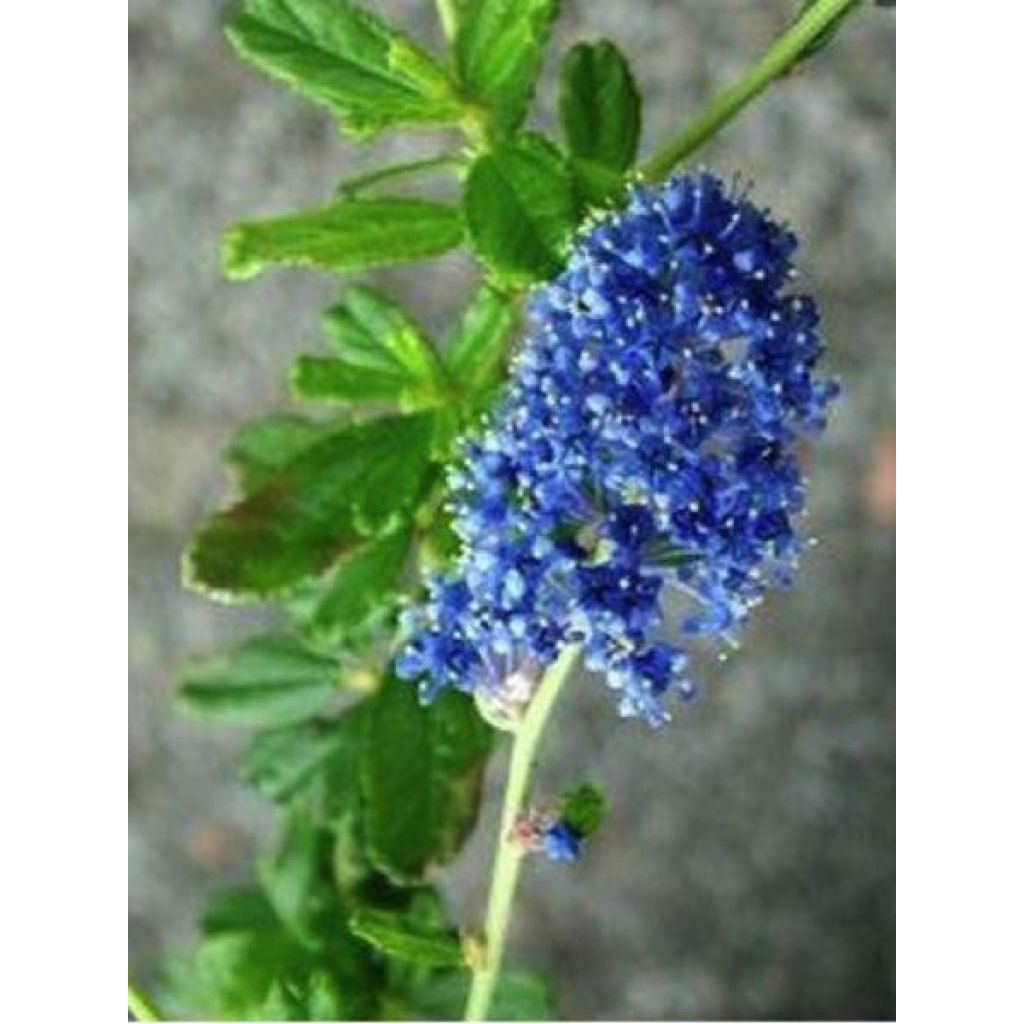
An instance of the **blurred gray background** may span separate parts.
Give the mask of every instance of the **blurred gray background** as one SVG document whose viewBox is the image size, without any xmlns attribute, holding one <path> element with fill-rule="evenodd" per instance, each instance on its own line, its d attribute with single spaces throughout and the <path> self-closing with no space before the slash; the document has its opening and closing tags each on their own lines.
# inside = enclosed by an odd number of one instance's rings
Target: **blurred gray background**
<svg viewBox="0 0 1024 1024">
<path fill-rule="evenodd" d="M 756 183 L 755 196 L 789 219 L 804 239 L 801 268 L 821 300 L 831 347 L 828 365 L 843 376 L 844 395 L 812 470 L 812 529 L 820 539 L 795 590 L 768 602 L 738 656 L 708 673 L 704 698 L 660 734 L 617 722 L 609 695 L 593 680 L 580 680 L 564 702 L 542 771 L 552 788 L 586 774 L 604 781 L 613 804 L 611 823 L 578 869 L 531 865 L 524 883 L 511 957 L 556 972 L 563 1016 L 586 1019 L 891 1018 L 894 1014 L 895 740 L 894 736 L 895 436 L 894 15 L 867 7 L 824 55 L 776 87 L 704 153 L 702 159 L 725 176 L 738 172 Z M 282 405 L 284 371 L 293 353 L 316 345 L 316 318 L 337 287 L 316 274 L 271 273 L 249 285 L 227 285 L 218 276 L 217 236 L 231 220 L 318 203 L 340 177 L 385 159 L 431 149 L 431 137 L 357 147 L 339 138 L 328 117 L 246 69 L 229 55 L 219 30 L 226 6 L 209 0 L 131 0 L 130 277 L 131 286 L 129 936 L 133 970 L 146 982 L 163 954 L 191 943 L 199 911 L 209 890 L 239 879 L 270 830 L 269 813 L 235 779 L 235 759 L 245 737 L 184 724 L 168 708 L 177 664 L 188 654 L 212 649 L 251 630 L 260 613 L 221 608 L 179 590 L 177 560 L 191 526 L 224 492 L 218 455 L 234 425 Z M 575 38 L 608 36 L 628 53 L 645 97 L 645 152 L 740 71 L 790 18 L 796 3 L 713 0 L 567 0 L 539 96 L 538 125 L 552 124 L 556 55 Z M 429 325 L 444 326 L 469 278 L 469 264 L 458 258 L 377 278 L 403 295 Z M 469 921 L 482 905 L 494 807 L 450 881 L 455 909 Z M 437 39 L 429 0 L 394 0 L 376 6 L 421 34 Z"/>
</svg>

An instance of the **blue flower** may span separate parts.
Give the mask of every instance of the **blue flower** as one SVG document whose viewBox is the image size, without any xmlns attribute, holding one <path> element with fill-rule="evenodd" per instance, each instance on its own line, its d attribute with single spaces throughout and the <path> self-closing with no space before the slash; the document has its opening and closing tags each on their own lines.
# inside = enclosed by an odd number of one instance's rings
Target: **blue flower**
<svg viewBox="0 0 1024 1024">
<path fill-rule="evenodd" d="M 555 821 L 546 827 L 541 836 L 541 847 L 546 856 L 555 863 L 571 863 L 577 861 L 581 854 L 581 841 L 579 836 L 562 821 Z"/>
<path fill-rule="evenodd" d="M 625 717 L 640 716 L 656 726 L 669 718 L 667 696 L 692 697 L 691 656 L 696 645 L 729 646 L 769 588 L 788 584 L 804 544 L 796 525 L 803 511 L 805 483 L 795 452 L 801 439 L 819 432 L 838 386 L 814 373 L 822 352 L 816 307 L 811 297 L 787 291 L 797 239 L 791 233 L 709 173 L 674 178 L 661 187 L 634 185 L 624 210 L 605 214 L 580 232 L 561 275 L 530 296 L 531 332 L 513 361 L 507 394 L 450 474 L 451 512 L 462 550 L 450 574 L 427 579 L 427 604 L 410 615 L 411 638 L 397 665 L 401 675 L 418 679 L 426 700 L 445 687 L 459 688 L 513 718 L 542 672 L 568 644 L 581 645 L 587 667 L 604 674 Z M 666 598 L 673 593 L 687 607 L 679 622 L 666 622 Z"/>
</svg>

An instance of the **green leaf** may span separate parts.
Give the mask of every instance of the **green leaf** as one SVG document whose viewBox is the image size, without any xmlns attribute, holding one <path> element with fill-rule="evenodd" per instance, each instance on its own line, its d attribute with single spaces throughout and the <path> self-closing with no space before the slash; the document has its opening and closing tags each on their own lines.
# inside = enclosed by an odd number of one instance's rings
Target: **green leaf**
<svg viewBox="0 0 1024 1024">
<path fill-rule="evenodd" d="M 287 819 L 277 848 L 272 855 L 261 860 L 257 867 L 258 876 L 270 902 L 281 921 L 292 930 L 301 941 L 314 945 L 319 942 L 314 923 L 335 895 L 329 884 L 332 841 L 330 834 L 315 824 L 305 810 L 297 810 Z"/>
<path fill-rule="evenodd" d="M 426 413 L 413 416 L 381 418 L 368 423 L 341 426 L 305 450 L 240 502 L 208 519 L 185 551 L 183 576 L 187 586 L 226 600 L 257 600 L 281 593 L 326 570 L 343 555 L 361 546 L 368 536 L 385 528 L 417 504 L 425 482 L 434 422 Z"/>
<path fill-rule="evenodd" d="M 273 265 L 344 271 L 356 271 L 413 262 L 437 256 L 460 244 L 464 230 L 458 210 L 447 205 L 419 199 L 395 197 L 346 201 L 270 219 L 237 224 L 226 231 L 222 245 L 222 266 L 228 279 L 247 280 Z"/>
<path fill-rule="evenodd" d="M 279 726 L 312 717 L 322 709 L 336 692 L 338 665 L 335 659 L 311 651 L 296 639 L 285 635 L 271 634 L 253 638 L 238 648 L 197 661 L 185 668 L 177 705 L 186 712 L 206 720 L 255 727 Z"/>
<path fill-rule="evenodd" d="M 214 935 L 225 932 L 271 929 L 278 927 L 278 920 L 263 890 L 251 887 L 224 890 L 214 893 L 207 903 L 201 918 L 201 928 L 204 935 Z"/>
<path fill-rule="evenodd" d="M 365 138 L 388 126 L 404 123 L 457 121 L 462 113 L 451 77 L 443 67 L 400 32 L 347 0 L 247 0 L 226 28 L 229 40 L 240 57 L 308 98 L 327 107 L 353 136 Z"/>
<path fill-rule="evenodd" d="M 509 338 L 518 321 L 518 314 L 515 305 L 488 285 L 484 285 L 476 292 L 466 310 L 450 342 L 446 362 L 452 378 L 462 393 L 471 398 L 488 390 L 498 383 L 506 357 Z"/>
<path fill-rule="evenodd" d="M 345 710 L 334 722 L 337 735 L 337 744 L 324 770 L 323 814 L 326 825 L 336 831 L 349 827 L 350 819 L 361 814 L 361 792 L 360 771 L 363 731 L 368 712 L 369 701 L 361 700 Z"/>
<path fill-rule="evenodd" d="M 329 310 L 323 317 L 324 330 L 337 357 L 326 359 L 303 356 L 292 367 L 292 388 L 298 397 L 350 405 L 365 402 L 392 401 L 407 411 L 438 405 L 447 397 L 444 371 L 432 346 L 418 326 L 394 303 L 368 288 L 353 285 L 347 291 L 343 302 Z"/>
<path fill-rule="evenodd" d="M 242 759 L 241 774 L 244 781 L 268 799 L 277 803 L 285 803 L 308 794 L 321 778 L 324 767 L 336 753 L 343 737 L 336 721 L 315 720 L 261 733 L 254 738 Z"/>
<path fill-rule="evenodd" d="M 447 862 L 458 850 L 473 825 L 478 810 L 484 768 L 493 732 L 483 721 L 469 697 L 450 691 L 426 707 L 419 703 L 415 686 L 390 675 L 369 701 L 360 772 L 365 809 L 365 835 L 367 852 L 379 869 L 400 885 L 417 882 L 429 865 Z"/>
<path fill-rule="evenodd" d="M 488 1019 L 500 1021 L 538 1021 L 555 1019 L 556 1011 L 551 987 L 547 979 L 537 973 L 522 971 L 505 971 L 498 979 Z M 458 1020 L 462 1016 L 470 982 L 465 972 L 453 971 L 435 972 L 429 977 L 418 982 L 406 996 L 417 1017 L 425 1019 Z"/>
<path fill-rule="evenodd" d="M 556 149 L 539 136 L 527 135 L 502 145 L 478 158 L 471 168 L 465 184 L 465 213 L 471 244 L 478 255 L 499 281 L 512 285 L 525 285 L 553 276 L 562 266 L 566 242 L 576 220 L 577 208 L 571 175 Z"/>
<path fill-rule="evenodd" d="M 584 783 L 564 794 L 560 801 L 560 817 L 578 836 L 585 838 L 590 836 L 599 829 L 606 815 L 606 800 L 598 788 L 591 783 Z"/>
<path fill-rule="evenodd" d="M 511 132 L 522 122 L 531 99 L 553 23 L 560 6 L 560 0 L 469 0 L 461 14 L 455 44 L 456 63 L 461 78 L 473 96 L 487 108 L 498 132 Z"/>
<path fill-rule="evenodd" d="M 353 1019 L 359 1019 L 359 1013 L 353 1014 L 353 1009 L 359 1009 L 359 1003 L 354 1007 L 344 988 L 333 975 L 324 969 L 313 971 L 308 981 L 305 1019 L 316 1021 L 335 1021 Z"/>
<path fill-rule="evenodd" d="M 315 934 L 301 937 L 284 925 L 264 892 L 251 887 L 215 894 L 203 917 L 203 938 L 193 956 L 176 958 L 168 966 L 169 991 L 165 993 L 171 1019 L 276 1020 L 363 1020 L 376 1018 L 376 992 L 383 980 L 381 970 L 369 948 L 349 932 L 340 902 L 331 898 L 330 860 L 319 863 L 320 883 L 312 886 L 308 906 L 315 909 Z M 294 872 L 281 861 L 283 847 L 273 871 Z M 286 893 L 288 884 L 275 876 L 272 887 Z"/>
<path fill-rule="evenodd" d="M 205 938 L 189 960 L 178 964 L 171 980 L 173 989 L 190 1014 L 198 1014 L 199 1019 L 244 1020 L 267 1020 L 290 1019 L 286 1012 L 267 1012 L 265 1005 L 278 978 L 291 976 L 296 970 L 296 947 L 287 934 L 279 928 L 271 931 L 232 931 Z"/>
<path fill-rule="evenodd" d="M 560 111 L 562 126 L 568 149 L 588 197 L 593 202 L 602 202 L 621 185 L 622 175 L 632 164 L 635 158 L 641 125 L 641 100 L 625 58 L 611 42 L 600 41 L 595 43 L 580 43 L 571 48 L 563 59 L 561 70 Z"/>
<path fill-rule="evenodd" d="M 234 435 L 227 449 L 226 458 L 229 465 L 236 471 L 243 494 L 250 494 L 271 478 L 289 462 L 339 426 L 338 420 L 319 422 L 304 419 L 295 415 L 280 413 L 242 426 Z"/>
<path fill-rule="evenodd" d="M 464 958 L 459 941 L 450 934 L 413 928 L 403 913 L 362 908 L 350 918 L 350 925 L 354 933 L 391 957 L 423 965 L 440 967 L 462 965 Z"/>
<path fill-rule="evenodd" d="M 400 576 L 408 555 L 411 531 L 404 526 L 371 541 L 340 561 L 304 612 L 301 625 L 302 632 L 316 645 L 333 649 L 357 644 L 370 626 L 393 609 L 399 592 Z"/>
</svg>

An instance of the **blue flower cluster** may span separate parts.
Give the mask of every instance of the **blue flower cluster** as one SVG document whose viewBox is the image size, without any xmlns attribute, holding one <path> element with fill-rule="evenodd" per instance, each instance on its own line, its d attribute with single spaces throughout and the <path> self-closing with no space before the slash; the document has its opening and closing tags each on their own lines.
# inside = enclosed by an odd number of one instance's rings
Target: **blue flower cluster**
<svg viewBox="0 0 1024 1024">
<path fill-rule="evenodd" d="M 817 309 L 811 297 L 787 293 L 796 241 L 794 235 L 709 173 L 676 177 L 660 187 L 634 185 L 624 209 L 603 215 L 580 232 L 561 276 L 532 293 L 530 333 L 512 364 L 509 391 L 450 477 L 453 519 L 462 549 L 452 572 L 428 580 L 429 602 L 412 615 L 411 638 L 397 665 L 402 676 L 419 679 L 425 700 L 446 686 L 474 693 L 504 710 L 528 697 L 531 685 L 567 644 L 581 645 L 587 667 L 602 673 L 618 695 L 621 714 L 660 724 L 668 718 L 666 695 L 693 696 L 687 661 L 695 638 L 731 645 L 741 624 L 770 587 L 788 583 L 803 543 L 794 527 L 804 503 L 804 481 L 795 450 L 800 438 L 820 431 L 837 386 L 813 372 L 821 354 Z M 682 597 L 681 632 L 664 623 L 665 598 L 674 590 Z"/>
</svg>

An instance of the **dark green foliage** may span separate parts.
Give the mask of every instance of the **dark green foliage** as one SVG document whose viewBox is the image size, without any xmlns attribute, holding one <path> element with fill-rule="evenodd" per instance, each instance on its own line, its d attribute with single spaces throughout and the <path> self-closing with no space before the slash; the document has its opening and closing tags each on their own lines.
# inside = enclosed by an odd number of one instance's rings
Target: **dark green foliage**
<svg viewBox="0 0 1024 1024">
<path fill-rule="evenodd" d="M 562 265 L 565 247 L 578 215 L 578 205 L 572 176 L 564 159 L 550 143 L 537 135 L 526 135 L 499 146 L 478 158 L 471 168 L 465 184 L 465 217 L 472 247 L 497 281 L 510 285 L 526 285 L 553 275 Z"/>
<path fill-rule="evenodd" d="M 251 494 L 303 451 L 341 425 L 339 421 L 314 422 L 291 414 L 273 414 L 262 420 L 254 421 L 239 428 L 228 446 L 225 459 L 235 472 L 243 494 Z"/>
<path fill-rule="evenodd" d="M 456 853 L 476 818 L 485 764 L 492 740 L 492 731 L 477 712 L 471 700 L 460 693 L 447 693 L 425 708 L 418 701 L 414 687 L 389 675 L 373 698 L 368 714 L 360 770 L 366 817 L 365 834 L 368 855 L 377 867 L 397 884 L 416 882 L 430 866 L 447 862 Z"/>
<path fill-rule="evenodd" d="M 632 165 L 636 155 L 641 125 L 641 100 L 625 57 L 608 41 L 577 44 L 568 51 L 562 61 L 559 106 L 562 128 L 567 147 L 583 191 L 590 202 L 601 203 L 621 187 L 623 175 Z"/>
<path fill-rule="evenodd" d="M 319 647 L 355 649 L 362 646 L 374 629 L 386 621 L 394 609 L 400 590 L 401 574 L 408 557 L 411 535 L 409 523 L 402 523 L 395 528 L 368 541 L 338 562 L 326 579 L 310 587 L 308 593 L 290 603 L 302 634 Z"/>
<path fill-rule="evenodd" d="M 335 721 L 313 720 L 257 734 L 242 759 L 241 773 L 244 780 L 269 800 L 283 804 L 308 797 L 313 788 L 322 783 L 327 763 L 337 755 L 339 747 L 344 741 L 344 734 Z"/>
<path fill-rule="evenodd" d="M 370 423 L 343 425 L 303 450 L 240 502 L 209 519 L 196 535 L 185 554 L 185 583 L 225 599 L 256 600 L 282 593 L 309 578 L 323 573 L 339 558 L 356 550 L 374 533 L 410 513 L 424 494 L 433 427 L 428 414 L 383 418 Z"/>
<path fill-rule="evenodd" d="M 229 505 L 200 525 L 183 558 L 185 583 L 220 600 L 277 602 L 288 627 L 186 667 L 178 700 L 188 714 L 257 729 L 241 761 L 241 778 L 279 810 L 280 831 L 271 853 L 258 859 L 253 885 L 219 894 L 208 905 L 198 948 L 169 966 L 165 1005 L 186 1014 L 240 1021 L 461 1018 L 468 978 L 460 935 L 427 878 L 456 855 L 475 822 L 493 734 L 468 697 L 452 692 L 427 707 L 390 670 L 398 608 L 417 580 L 415 566 L 443 566 L 456 549 L 443 505 L 442 469 L 460 432 L 488 408 L 500 387 L 520 319 L 516 291 L 557 272 L 584 204 L 615 193 L 635 154 L 640 108 L 624 61 L 608 43 L 575 48 L 564 62 L 562 108 L 568 155 L 540 136 L 521 131 L 558 5 L 557 0 L 469 0 L 460 4 L 451 55 L 435 58 L 396 28 L 348 0 L 244 0 L 227 25 L 230 43 L 245 60 L 330 111 L 346 132 L 361 139 L 393 126 L 459 124 L 468 148 L 349 178 L 327 205 L 236 225 L 223 236 L 225 275 L 242 281 L 274 266 L 352 273 L 437 257 L 469 239 L 487 275 L 437 344 L 394 300 L 362 284 L 348 284 L 322 319 L 326 350 L 298 356 L 288 377 L 295 398 L 322 406 L 319 414 L 274 413 L 237 430 L 226 449 L 236 492 Z M 532 975 L 507 971 L 498 986 L 493 1017 L 543 1020 L 554 1014 L 547 983 Z M 460 173 L 463 205 L 376 194 L 376 186 L 400 178 L 411 186 L 436 168 Z"/>
<path fill-rule="evenodd" d="M 356 910 L 350 921 L 350 926 L 355 934 L 389 956 L 399 960 L 430 966 L 441 967 L 461 965 L 464 960 L 460 943 L 455 937 L 443 931 L 426 930 L 409 921 L 405 915 L 396 912 L 367 909 Z"/>
<path fill-rule="evenodd" d="M 564 794 L 560 801 L 560 818 L 580 837 L 589 837 L 601 827 L 607 812 L 606 801 L 600 790 L 593 783 L 584 783 Z"/>
</svg>

